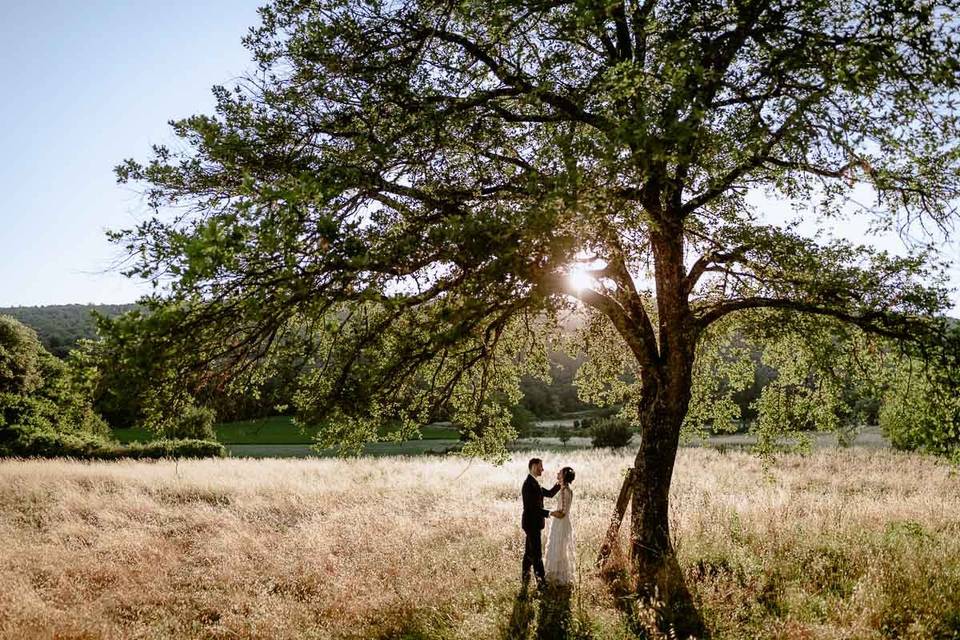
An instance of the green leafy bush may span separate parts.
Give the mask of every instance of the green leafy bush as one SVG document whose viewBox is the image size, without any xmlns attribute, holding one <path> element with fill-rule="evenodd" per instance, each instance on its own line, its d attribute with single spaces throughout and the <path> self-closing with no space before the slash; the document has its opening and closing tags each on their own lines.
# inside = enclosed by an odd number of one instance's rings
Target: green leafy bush
<svg viewBox="0 0 960 640">
<path fill-rule="evenodd" d="M 43 348 L 34 332 L 11 317 L 0 315 L 0 392 L 20 395 L 32 393 L 41 387 L 43 381 L 41 373 Z"/>
<path fill-rule="evenodd" d="M 108 441 L 90 434 L 76 434 L 41 431 L 15 426 L 12 430 L 19 431 L 18 436 L 4 446 L 0 446 L 0 456 L 33 457 L 68 457 L 86 459 L 112 460 L 126 458 L 143 459 L 227 457 L 227 449 L 220 443 L 215 441 L 194 439 L 160 440 L 144 443 L 133 443 L 126 445 Z"/>
<path fill-rule="evenodd" d="M 190 458 L 227 457 L 227 451 L 223 444 L 212 440 L 194 439 L 165 439 L 144 443 L 132 443 L 126 446 L 114 446 L 114 452 L 107 456 L 101 457 L 155 458 Z"/>
<path fill-rule="evenodd" d="M 914 450 L 946 457 L 960 462 L 960 397 L 956 389 L 934 371 L 924 372 L 918 362 L 915 370 L 903 366 L 892 376 L 893 380 L 884 398 L 879 414 L 879 422 L 884 434 L 889 438 L 892 446 L 899 450 Z"/>
<path fill-rule="evenodd" d="M 181 416 L 171 424 L 168 436 L 174 439 L 217 440 L 214 427 L 216 415 L 211 408 L 192 405 L 185 409 Z"/>
<path fill-rule="evenodd" d="M 593 421 L 591 431 L 593 448 L 612 448 L 616 449 L 626 447 L 631 441 L 633 436 L 633 432 L 627 421 L 619 418 L 609 417 Z"/>
<path fill-rule="evenodd" d="M 52 447 L 63 445 L 71 452 L 83 452 L 105 440 L 110 428 L 93 409 L 88 386 L 80 372 L 47 352 L 38 340 L 35 332 L 8 316 L 0 316 L 0 451 L 50 451 Z"/>
<path fill-rule="evenodd" d="M 22 425 L 13 425 L 7 430 L 10 437 L 0 448 L 0 455 L 24 457 L 51 457 L 62 456 L 80 458 L 95 458 L 106 449 L 115 446 L 97 435 L 81 433 L 62 433 L 47 429 L 38 429 Z"/>
<path fill-rule="evenodd" d="M 44 349 L 35 332 L 8 316 L 0 316 L 0 456 L 43 457 L 63 456 L 88 459 L 191 457 L 226 456 L 224 446 L 212 440 L 215 415 L 212 410 L 191 405 L 175 420 L 171 434 L 178 439 L 125 446 L 109 440 L 109 427 L 93 408 L 91 399 L 95 378 L 91 373 L 91 363 L 81 358 L 73 358 L 68 363 L 58 359 Z"/>
</svg>

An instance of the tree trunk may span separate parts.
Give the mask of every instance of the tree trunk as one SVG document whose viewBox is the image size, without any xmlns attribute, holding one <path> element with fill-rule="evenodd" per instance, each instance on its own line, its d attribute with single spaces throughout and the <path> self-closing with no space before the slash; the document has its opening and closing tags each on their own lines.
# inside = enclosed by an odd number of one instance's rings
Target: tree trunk
<svg viewBox="0 0 960 640">
<path fill-rule="evenodd" d="M 672 416 L 659 415 L 652 417 L 656 422 L 651 425 L 643 425 L 641 445 L 636 457 L 632 491 L 631 554 L 636 568 L 642 577 L 655 575 L 661 557 L 672 554 L 668 515 L 669 511 L 669 491 L 678 443 L 679 429 L 671 428 Z"/>
<path fill-rule="evenodd" d="M 705 636 L 705 628 L 686 585 L 672 545 L 669 518 L 669 495 L 681 428 L 689 405 L 696 338 L 687 296 L 681 227 L 668 224 L 651 234 L 656 274 L 659 340 L 659 359 L 655 366 L 645 371 L 640 401 L 641 442 L 636 458 L 632 492 L 631 533 L 631 556 L 640 598 L 657 610 L 659 623 L 664 630 L 671 629 L 681 638 Z"/>
<path fill-rule="evenodd" d="M 660 624 L 664 630 L 672 629 L 680 637 L 703 637 L 705 633 L 704 623 L 696 609 L 675 555 L 670 532 L 669 511 L 669 495 L 678 447 L 680 430 L 689 402 L 692 366 L 692 359 L 670 372 L 666 388 L 651 385 L 643 393 L 641 419 L 642 437 L 633 475 L 631 525 L 631 560 L 637 579 L 637 592 L 642 601 L 658 610 Z"/>
</svg>

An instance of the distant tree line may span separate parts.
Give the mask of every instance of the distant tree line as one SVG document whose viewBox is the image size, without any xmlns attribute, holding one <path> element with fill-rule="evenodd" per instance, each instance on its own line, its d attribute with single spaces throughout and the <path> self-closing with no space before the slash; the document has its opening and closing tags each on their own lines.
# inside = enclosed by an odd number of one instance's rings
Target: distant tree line
<svg viewBox="0 0 960 640">
<path fill-rule="evenodd" d="M 96 339 L 96 327 L 92 311 L 108 317 L 114 317 L 136 308 L 136 304 L 120 304 L 116 305 L 98 304 L 66 304 L 61 305 L 27 306 L 0 308 L 0 315 L 10 316 L 34 330 L 43 346 L 54 355 L 64 359 L 80 339 Z"/>
</svg>

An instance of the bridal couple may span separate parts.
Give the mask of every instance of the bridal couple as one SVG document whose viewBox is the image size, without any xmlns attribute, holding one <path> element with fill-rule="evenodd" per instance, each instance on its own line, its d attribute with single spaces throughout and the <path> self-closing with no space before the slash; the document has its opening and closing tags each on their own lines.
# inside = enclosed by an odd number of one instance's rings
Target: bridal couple
<svg viewBox="0 0 960 640">
<path fill-rule="evenodd" d="M 521 526 L 526 535 L 526 540 L 522 566 L 522 585 L 527 586 L 531 566 L 537 580 L 538 588 L 543 588 L 548 580 L 552 584 L 569 585 L 573 583 L 575 563 L 575 547 L 570 512 L 573 495 L 571 487 L 575 474 L 571 467 L 564 467 L 557 473 L 556 482 L 552 488 L 546 489 L 541 486 L 539 479 L 544 470 L 542 459 L 534 458 L 528 462 L 528 475 L 522 486 L 522 498 L 523 508 Z M 542 549 L 542 533 L 547 517 L 552 519 L 547 546 L 546 559 L 544 563 Z M 559 493 L 557 509 L 552 511 L 544 509 L 544 497 L 551 498 Z"/>
</svg>

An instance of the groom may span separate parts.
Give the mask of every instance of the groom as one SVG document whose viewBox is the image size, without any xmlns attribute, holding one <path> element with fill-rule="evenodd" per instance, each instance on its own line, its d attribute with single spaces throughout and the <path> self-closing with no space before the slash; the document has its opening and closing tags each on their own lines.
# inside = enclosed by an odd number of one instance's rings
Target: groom
<svg viewBox="0 0 960 640">
<path fill-rule="evenodd" d="M 522 565 L 522 581 L 525 588 L 529 577 L 529 571 L 532 566 L 539 587 L 543 587 L 545 574 L 542 556 L 542 546 L 541 533 L 545 526 L 545 518 L 550 516 L 550 512 L 543 507 L 543 497 L 553 497 L 560 489 L 560 483 L 555 484 L 550 490 L 542 488 L 538 479 L 543 473 L 543 464 L 540 458 L 532 458 L 527 465 L 529 473 L 522 487 L 522 496 L 523 508 L 521 526 L 526 535 L 525 548 Z"/>
</svg>

